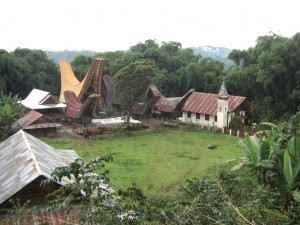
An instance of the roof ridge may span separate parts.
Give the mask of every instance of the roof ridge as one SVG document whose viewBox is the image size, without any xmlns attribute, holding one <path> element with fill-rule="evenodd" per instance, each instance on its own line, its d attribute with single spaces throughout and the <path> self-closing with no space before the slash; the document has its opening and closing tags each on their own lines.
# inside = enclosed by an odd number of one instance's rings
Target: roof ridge
<svg viewBox="0 0 300 225">
<path fill-rule="evenodd" d="M 21 133 L 23 138 L 28 150 L 29 150 L 32 160 L 37 172 L 38 172 L 38 174 L 42 175 L 42 170 L 38 163 L 38 161 L 32 149 L 28 139 L 26 136 L 24 131 L 22 130 L 20 130 Z"/>
</svg>

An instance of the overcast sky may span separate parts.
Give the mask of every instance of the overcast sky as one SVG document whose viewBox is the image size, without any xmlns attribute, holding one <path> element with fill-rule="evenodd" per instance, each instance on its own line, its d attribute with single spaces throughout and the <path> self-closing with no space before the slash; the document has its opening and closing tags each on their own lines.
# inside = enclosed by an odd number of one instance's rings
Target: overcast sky
<svg viewBox="0 0 300 225">
<path fill-rule="evenodd" d="M 91 50 L 101 52 L 107 51 L 126 50 L 131 46 L 149 39 L 155 39 L 159 43 L 173 41 L 180 42 L 184 48 L 211 45 L 217 47 L 225 47 L 233 49 L 247 49 L 255 44 L 257 37 L 273 32 L 286 37 L 291 37 L 300 31 L 300 0 L 294 0 L 104 0 L 0 0 L 0 49 L 11 51 L 19 47 L 24 48 L 48 50 Z"/>
</svg>

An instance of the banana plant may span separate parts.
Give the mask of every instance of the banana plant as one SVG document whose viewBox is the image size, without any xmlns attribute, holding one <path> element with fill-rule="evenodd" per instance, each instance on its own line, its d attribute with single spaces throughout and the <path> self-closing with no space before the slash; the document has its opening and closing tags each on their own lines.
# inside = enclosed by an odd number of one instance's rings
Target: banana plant
<svg viewBox="0 0 300 225">
<path fill-rule="evenodd" d="M 290 190 L 293 190 L 297 188 L 300 184 L 300 183 L 297 179 L 299 175 L 300 169 L 300 137 L 292 136 L 293 137 L 289 140 L 287 148 L 284 152 L 283 169 L 284 175 L 288 186 Z"/>
<path fill-rule="evenodd" d="M 232 170 L 235 170 L 240 168 L 245 165 L 249 165 L 257 171 L 258 173 L 259 178 L 261 182 L 264 182 L 265 178 L 266 171 L 268 170 L 272 170 L 274 165 L 273 162 L 275 157 L 274 152 L 273 150 L 272 152 L 272 146 L 276 137 L 277 136 L 270 136 L 264 140 L 261 139 L 254 135 L 252 136 L 245 136 L 244 140 L 239 140 L 239 144 L 240 144 L 244 152 L 244 156 L 242 161 L 237 165 L 232 168 Z"/>
</svg>

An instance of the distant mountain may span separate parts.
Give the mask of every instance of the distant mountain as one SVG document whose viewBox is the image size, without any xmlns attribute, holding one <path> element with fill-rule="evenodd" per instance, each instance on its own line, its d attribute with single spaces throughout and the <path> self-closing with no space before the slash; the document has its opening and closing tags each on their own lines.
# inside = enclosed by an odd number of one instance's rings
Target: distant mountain
<svg viewBox="0 0 300 225">
<path fill-rule="evenodd" d="M 232 50 L 224 47 L 203 46 L 200 47 L 191 47 L 195 55 L 199 54 L 203 57 L 209 57 L 215 60 L 217 60 L 222 62 L 225 64 L 225 68 L 227 69 L 234 64 L 233 63 L 233 62 L 227 58 L 228 55 L 231 51 Z"/>
<path fill-rule="evenodd" d="M 84 50 L 80 51 L 72 51 L 67 50 L 63 51 L 45 51 L 47 55 L 48 59 L 52 59 L 57 63 L 59 63 L 60 60 L 66 60 L 70 62 L 74 60 L 73 59 L 78 55 L 93 56 L 98 53 L 97 52 Z"/>
<path fill-rule="evenodd" d="M 215 60 L 217 60 L 223 62 L 225 66 L 225 69 L 228 69 L 231 65 L 232 67 L 233 63 L 231 60 L 227 59 L 228 54 L 232 51 L 230 49 L 223 47 L 203 46 L 201 47 L 190 47 L 193 51 L 195 55 L 199 54 L 203 57 L 209 57 Z M 78 55 L 93 56 L 97 54 L 97 52 L 93 51 L 89 51 L 85 50 L 81 51 L 72 51 L 67 50 L 63 51 L 45 51 L 48 57 L 48 59 L 53 59 L 57 64 L 61 60 L 73 61 L 74 58 Z"/>
</svg>

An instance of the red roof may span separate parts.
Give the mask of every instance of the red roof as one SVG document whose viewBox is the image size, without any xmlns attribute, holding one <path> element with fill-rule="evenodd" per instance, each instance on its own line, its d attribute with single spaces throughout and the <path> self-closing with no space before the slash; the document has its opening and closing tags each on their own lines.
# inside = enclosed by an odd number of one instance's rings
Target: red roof
<svg viewBox="0 0 300 225">
<path fill-rule="evenodd" d="M 67 105 L 66 112 L 66 116 L 70 117 L 71 118 L 77 118 L 78 115 L 81 109 L 82 105 L 82 104 L 78 99 L 74 92 L 72 91 L 65 91 L 64 93 L 64 97 Z"/>
<path fill-rule="evenodd" d="M 19 130 L 20 128 L 26 130 L 34 129 L 38 129 L 54 127 L 60 127 L 62 126 L 58 123 L 56 123 L 51 119 L 44 116 L 40 113 L 34 110 L 31 110 L 22 117 L 15 122 L 14 129 Z"/>
<path fill-rule="evenodd" d="M 186 101 L 184 105 L 183 110 L 184 111 L 199 113 L 211 115 L 217 115 L 218 99 L 219 94 L 214 94 L 198 92 L 193 92 L 190 96 Z M 228 102 L 229 107 L 228 112 L 232 112 L 234 111 L 242 104 L 246 101 L 246 97 L 238 96 L 231 96 L 230 94 Z"/>
<path fill-rule="evenodd" d="M 36 121 L 43 116 L 42 114 L 34 110 L 31 110 L 18 120 L 16 122 L 20 127 L 21 128 L 23 129 L 30 125 Z"/>
</svg>

